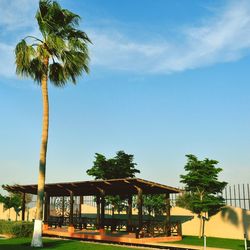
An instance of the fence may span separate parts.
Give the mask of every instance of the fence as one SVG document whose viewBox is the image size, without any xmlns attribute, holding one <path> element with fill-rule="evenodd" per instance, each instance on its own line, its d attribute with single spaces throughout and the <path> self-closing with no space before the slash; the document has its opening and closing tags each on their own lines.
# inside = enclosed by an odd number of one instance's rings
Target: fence
<svg viewBox="0 0 250 250">
<path fill-rule="evenodd" d="M 250 185 L 248 184 L 238 184 L 234 185 L 227 185 L 223 191 L 222 190 L 222 195 L 225 200 L 226 205 L 237 207 L 244 209 L 250 210 Z M 180 194 L 171 194 L 170 196 L 171 202 L 171 206 L 176 206 L 176 201 L 179 195 Z"/>
<path fill-rule="evenodd" d="M 250 189 L 249 184 L 239 184 L 235 185 L 229 185 L 224 189 L 222 193 L 225 200 L 226 204 L 232 206 L 250 210 Z"/>
</svg>

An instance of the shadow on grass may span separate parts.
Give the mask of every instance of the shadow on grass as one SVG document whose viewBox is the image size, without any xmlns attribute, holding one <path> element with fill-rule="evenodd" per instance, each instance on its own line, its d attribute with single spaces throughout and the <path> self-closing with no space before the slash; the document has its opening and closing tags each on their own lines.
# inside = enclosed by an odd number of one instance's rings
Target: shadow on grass
<svg viewBox="0 0 250 250">
<path fill-rule="evenodd" d="M 31 247 L 31 239 L 25 238 L 27 239 L 19 239 L 18 238 L 14 239 L 0 240 L 0 249 L 7 250 L 22 250 L 33 249 L 35 248 Z M 67 249 L 65 245 L 68 243 L 72 243 L 71 242 L 70 240 L 52 240 L 44 239 L 43 242 L 43 248 L 41 249 L 61 249 L 60 248 L 61 245 L 65 246 L 61 248 L 62 249 Z"/>
<path fill-rule="evenodd" d="M 244 240 L 230 239 L 221 238 L 211 237 L 207 237 L 207 246 L 210 247 L 214 247 L 231 249 L 240 250 L 244 249 Z M 201 246 L 204 244 L 204 238 L 200 238 L 200 239 L 196 236 L 183 236 L 183 240 L 180 242 L 176 242 L 177 245 L 177 243 L 190 245 Z M 250 246 L 250 241 L 248 241 L 248 246 Z"/>
</svg>

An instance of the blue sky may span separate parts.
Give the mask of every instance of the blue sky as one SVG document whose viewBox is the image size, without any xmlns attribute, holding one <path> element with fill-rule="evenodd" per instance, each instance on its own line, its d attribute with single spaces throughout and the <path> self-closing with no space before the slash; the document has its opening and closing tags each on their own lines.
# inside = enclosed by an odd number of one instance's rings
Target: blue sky
<svg viewBox="0 0 250 250">
<path fill-rule="evenodd" d="M 61 89 L 53 87 L 49 87 L 50 103 L 50 125 L 47 161 L 47 182 L 82 180 L 90 179 L 85 172 L 91 167 L 96 151 L 112 158 L 117 150 L 121 150 L 134 155 L 141 173 L 139 177 L 175 186 L 179 186 L 179 175 L 184 173 L 185 154 L 193 154 L 202 159 L 206 157 L 218 160 L 223 172 L 220 177 L 230 183 L 248 183 L 250 178 L 250 37 L 250 1 L 201 1 L 189 0 L 185 1 L 145 0 L 132 1 L 98 0 L 68 1 L 62 0 L 58 3 L 82 16 L 81 28 L 86 31 L 94 44 L 90 46 L 91 70 L 89 75 L 79 78 L 76 87 L 71 84 Z M 40 88 L 28 79 L 21 79 L 15 75 L 14 56 L 13 50 L 17 42 L 27 35 L 40 35 L 34 18 L 38 1 L 28 0 L 0 0 L 0 111 L 2 119 L 0 125 L 0 166 L 1 170 L 0 184 L 24 183 L 35 183 L 37 180 L 41 130 L 42 105 Z"/>
</svg>

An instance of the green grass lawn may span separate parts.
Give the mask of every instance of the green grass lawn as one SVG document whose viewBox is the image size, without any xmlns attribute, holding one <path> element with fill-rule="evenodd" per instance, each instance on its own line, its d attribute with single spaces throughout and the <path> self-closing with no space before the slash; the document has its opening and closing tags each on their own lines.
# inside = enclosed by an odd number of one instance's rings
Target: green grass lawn
<svg viewBox="0 0 250 250">
<path fill-rule="evenodd" d="M 44 246 L 44 250 L 48 249 L 59 250 L 112 250 L 130 250 L 133 248 L 119 246 L 99 244 L 95 243 L 87 243 L 78 241 L 57 239 L 43 239 Z M 34 250 L 34 248 L 30 247 L 31 239 L 29 238 L 14 238 L 12 239 L 0 239 L 0 249 L 3 250 L 26 250 L 30 249 Z"/>
<path fill-rule="evenodd" d="M 240 250 L 244 249 L 244 242 L 243 240 L 225 239 L 223 238 L 207 237 L 207 246 L 209 247 L 213 247 L 231 249 Z M 183 236 L 183 240 L 181 241 L 176 242 L 174 243 L 190 245 L 203 246 L 203 239 L 204 238 L 200 239 L 196 236 Z M 250 242 L 248 242 L 249 247 L 250 246 Z"/>
<path fill-rule="evenodd" d="M 95 243 L 89 243 L 71 240 L 53 239 L 43 239 L 44 245 L 44 250 L 48 249 L 61 250 L 69 250 L 67 249 L 74 250 L 129 250 L 134 249 L 130 247 L 126 247 L 111 245 L 107 245 L 100 243 L 99 244 Z M 22 250 L 35 249 L 30 247 L 31 238 L 14 238 L 12 239 L 0 239 L 0 250 Z M 207 240 L 207 246 L 212 247 L 240 250 L 244 249 L 244 240 L 237 240 L 217 238 L 209 237 Z M 201 246 L 203 245 L 203 239 L 199 239 L 198 237 L 192 236 L 184 236 L 182 241 L 175 242 L 175 243 L 182 244 Z"/>
</svg>

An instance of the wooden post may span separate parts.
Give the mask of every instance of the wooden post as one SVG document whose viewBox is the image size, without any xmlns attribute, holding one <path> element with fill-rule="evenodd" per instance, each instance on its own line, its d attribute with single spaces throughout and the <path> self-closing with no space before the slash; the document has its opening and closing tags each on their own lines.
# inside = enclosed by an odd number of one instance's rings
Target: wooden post
<svg viewBox="0 0 250 250">
<path fill-rule="evenodd" d="M 100 229 L 104 229 L 104 225 L 105 213 L 105 197 L 103 192 L 101 195 L 101 209 L 100 224 Z"/>
<path fill-rule="evenodd" d="M 25 219 L 25 204 L 26 206 L 25 197 L 25 193 L 23 193 L 22 196 L 22 221 L 26 220 Z"/>
<path fill-rule="evenodd" d="M 45 203 L 44 214 L 44 224 L 48 224 L 49 209 L 49 204 L 50 198 L 48 192 L 45 192 L 45 201 L 44 205 Z"/>
<path fill-rule="evenodd" d="M 70 191 L 70 208 L 69 223 L 68 232 L 71 234 L 75 233 L 74 232 L 74 226 L 73 215 L 73 211 L 74 205 L 73 207 L 74 203 L 74 196 L 73 191 Z"/>
<path fill-rule="evenodd" d="M 46 230 L 48 230 L 48 220 L 50 212 L 50 197 L 48 193 L 49 192 L 45 192 L 45 196 L 43 197 L 45 197 L 44 208 L 44 221 L 43 228 L 44 232 Z"/>
<path fill-rule="evenodd" d="M 166 232 L 165 232 L 167 236 L 170 236 L 171 235 L 171 231 L 170 218 L 170 207 L 171 209 L 170 202 L 170 197 L 169 193 L 166 193 L 165 197 L 166 201 L 165 199 L 166 203 Z"/>
<path fill-rule="evenodd" d="M 64 220 L 65 207 L 65 203 L 64 205 L 65 202 L 65 199 L 63 195 L 62 200 L 62 216 Z"/>
<path fill-rule="evenodd" d="M 138 226 L 137 237 L 138 237 L 140 232 L 141 232 L 143 224 L 142 210 L 143 202 L 142 193 L 142 189 L 136 186 L 137 192 L 138 192 L 137 197 L 138 213 Z"/>
<path fill-rule="evenodd" d="M 79 228 L 82 229 L 82 222 L 81 217 L 82 211 L 83 197 L 84 196 L 80 196 L 79 211 Z"/>
<path fill-rule="evenodd" d="M 70 226 L 73 226 L 73 208 L 74 200 L 74 196 L 72 191 L 70 191 L 70 209 L 69 222 Z"/>
<path fill-rule="evenodd" d="M 132 230 L 132 220 L 131 222 L 132 216 L 132 195 L 130 195 L 128 199 L 128 212 L 127 210 L 128 214 L 127 229 L 128 232 L 131 232 Z"/>
<path fill-rule="evenodd" d="M 82 210 L 83 200 L 83 196 L 80 196 L 80 200 L 79 209 L 79 216 L 81 219 Z"/>
<path fill-rule="evenodd" d="M 97 215 L 96 219 L 97 229 L 101 228 L 100 227 L 100 197 L 98 194 L 96 197 L 97 211 Z"/>
</svg>

